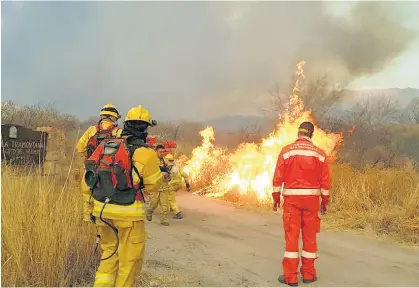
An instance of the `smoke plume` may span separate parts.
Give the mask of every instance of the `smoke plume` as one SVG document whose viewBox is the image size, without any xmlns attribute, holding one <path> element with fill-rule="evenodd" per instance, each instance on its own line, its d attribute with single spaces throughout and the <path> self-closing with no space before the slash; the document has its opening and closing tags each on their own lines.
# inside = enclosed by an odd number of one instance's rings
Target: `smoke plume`
<svg viewBox="0 0 419 288">
<path fill-rule="evenodd" d="M 397 13 L 409 4 L 394 2 L 356 2 L 347 17 L 337 17 L 327 12 L 327 3 L 317 2 L 106 2 L 26 2 L 18 9 L 12 7 L 13 2 L 5 2 L 2 6 L 2 93 L 3 99 L 13 99 L 23 103 L 54 100 L 62 111 L 84 117 L 96 115 L 103 103 L 115 103 L 124 114 L 133 105 L 142 104 L 150 109 L 156 119 L 192 118 L 197 120 L 231 114 L 256 112 L 264 99 L 262 95 L 276 82 L 289 78 L 295 70 L 295 64 L 303 59 L 307 61 L 305 68 L 309 77 L 326 72 L 345 84 L 362 75 L 372 75 L 387 67 L 397 57 L 403 54 L 418 34 L 402 26 L 405 19 Z M 412 3 L 409 9 L 417 9 L 419 5 Z"/>
</svg>

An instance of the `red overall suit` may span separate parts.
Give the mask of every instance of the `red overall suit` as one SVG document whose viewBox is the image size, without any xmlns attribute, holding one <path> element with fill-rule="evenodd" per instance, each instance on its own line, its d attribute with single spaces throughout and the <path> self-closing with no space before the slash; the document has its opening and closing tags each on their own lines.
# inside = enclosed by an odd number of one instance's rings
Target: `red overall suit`
<svg viewBox="0 0 419 288">
<path fill-rule="evenodd" d="M 273 179 L 274 192 L 272 194 L 275 202 L 279 204 L 281 186 L 284 181 L 283 192 L 284 201 L 283 222 L 285 234 L 286 246 L 283 261 L 283 271 L 285 281 L 289 283 L 297 283 L 298 268 L 299 262 L 299 240 L 300 228 L 302 231 L 302 236 L 303 244 L 301 256 L 302 263 L 301 272 L 303 279 L 307 281 L 317 279 L 316 270 L 314 266 L 314 261 L 318 257 L 317 252 L 316 233 L 320 232 L 320 219 L 318 215 L 320 203 L 320 195 L 322 199 L 322 210 L 326 210 L 329 198 L 330 182 L 330 173 L 326 158 L 325 152 L 319 148 L 313 145 L 310 137 L 301 137 L 293 143 L 284 147 L 281 151 L 277 161 L 276 168 Z"/>
</svg>

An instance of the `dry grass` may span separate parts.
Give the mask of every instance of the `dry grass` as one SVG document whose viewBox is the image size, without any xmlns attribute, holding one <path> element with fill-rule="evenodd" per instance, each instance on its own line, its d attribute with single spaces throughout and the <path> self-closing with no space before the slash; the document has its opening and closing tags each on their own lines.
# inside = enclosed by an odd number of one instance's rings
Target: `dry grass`
<svg viewBox="0 0 419 288">
<path fill-rule="evenodd" d="M 2 286 L 36 286 L 45 287 L 92 286 L 99 255 L 93 255 L 95 244 L 95 237 L 96 231 L 94 225 L 82 221 L 82 199 L 79 190 L 79 181 L 69 178 L 66 188 L 62 187 L 66 179 L 54 177 L 41 177 L 38 170 L 18 169 L 2 165 L 1 173 L 2 177 L 2 241 L 1 245 L 2 253 Z M 176 283 L 181 284 L 183 280 L 170 274 L 160 276 L 146 271 L 138 276 L 137 282 L 141 286 L 175 286 Z"/>
<path fill-rule="evenodd" d="M 2 260 L 2 286 L 59 286 L 84 285 L 92 281 L 94 276 L 95 262 L 91 256 L 93 251 L 95 230 L 93 226 L 82 221 L 82 203 L 77 183 L 73 182 L 68 183 L 68 187 L 63 189 L 63 182 L 51 177 L 42 177 L 34 171 L 24 174 L 19 170 L 3 166 L 2 171 Z"/>
<path fill-rule="evenodd" d="M 412 244 L 419 244 L 419 173 L 405 169 L 381 169 L 369 168 L 362 172 L 356 171 L 349 165 L 338 165 L 333 168 L 333 188 L 331 196 L 330 215 L 327 220 L 331 226 L 337 227 L 343 229 L 371 229 L 378 234 L 383 234 L 388 235 L 401 242 Z"/>
</svg>

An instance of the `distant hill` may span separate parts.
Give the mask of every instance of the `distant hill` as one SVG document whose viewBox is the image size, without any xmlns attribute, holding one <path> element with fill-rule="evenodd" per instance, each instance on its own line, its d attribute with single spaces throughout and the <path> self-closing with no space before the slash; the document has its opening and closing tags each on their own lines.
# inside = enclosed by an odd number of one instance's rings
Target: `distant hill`
<svg viewBox="0 0 419 288">
<path fill-rule="evenodd" d="M 346 92 L 342 101 L 330 110 L 330 115 L 342 115 L 345 109 L 347 109 L 354 105 L 359 101 L 368 96 L 375 97 L 385 96 L 388 95 L 396 98 L 402 107 L 406 107 L 413 99 L 418 98 L 419 100 L 419 89 L 413 88 L 407 88 L 403 89 L 395 88 L 389 89 L 354 90 Z M 259 124 L 263 127 L 265 122 L 264 116 L 250 115 L 229 115 L 200 122 L 206 125 L 213 126 L 218 131 L 236 131 L 248 125 Z"/>
</svg>

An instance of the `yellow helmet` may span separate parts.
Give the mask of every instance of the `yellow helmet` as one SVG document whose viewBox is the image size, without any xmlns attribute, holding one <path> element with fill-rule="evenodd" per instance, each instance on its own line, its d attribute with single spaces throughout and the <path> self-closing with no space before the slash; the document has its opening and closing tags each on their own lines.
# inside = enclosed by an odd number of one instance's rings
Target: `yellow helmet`
<svg viewBox="0 0 419 288">
<path fill-rule="evenodd" d="M 114 117 L 118 119 L 121 118 L 121 117 L 118 111 L 114 105 L 112 104 L 107 104 L 103 106 L 100 113 L 101 116 L 110 116 Z"/>
<path fill-rule="evenodd" d="M 147 109 L 140 105 L 135 107 L 134 107 L 129 110 L 125 118 L 125 121 L 143 121 L 147 123 L 152 126 L 154 126 L 158 123 L 154 120 L 152 120 L 149 112 Z"/>
<path fill-rule="evenodd" d="M 172 154 L 168 154 L 165 156 L 165 160 L 168 161 L 174 161 L 174 156 Z"/>
<path fill-rule="evenodd" d="M 168 154 L 163 158 L 169 161 L 170 160 L 175 160 L 175 156 L 174 158 L 172 154 Z"/>
</svg>

